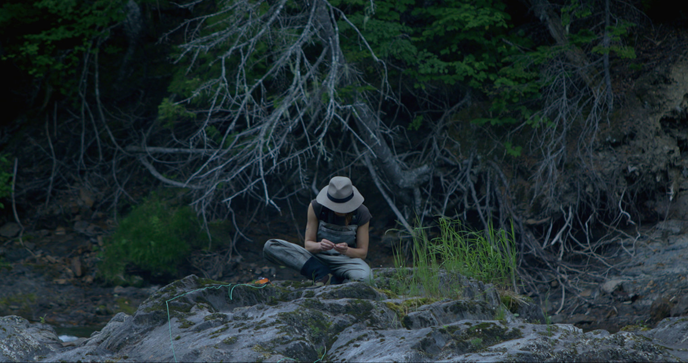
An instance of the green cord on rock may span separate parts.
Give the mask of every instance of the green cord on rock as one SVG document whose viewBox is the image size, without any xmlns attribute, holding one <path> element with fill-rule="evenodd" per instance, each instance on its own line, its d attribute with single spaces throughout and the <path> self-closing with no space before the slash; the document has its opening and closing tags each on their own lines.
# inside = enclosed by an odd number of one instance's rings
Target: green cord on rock
<svg viewBox="0 0 688 364">
<path fill-rule="evenodd" d="M 261 289 L 267 286 L 267 284 L 260 286 L 256 286 L 248 284 L 227 284 L 223 285 L 211 286 L 193 290 L 177 296 L 173 298 L 166 301 L 167 316 L 168 320 L 168 325 L 170 340 L 173 356 L 176 362 L 178 362 L 174 348 L 172 336 L 170 315 L 169 308 L 169 302 L 175 300 L 184 296 L 195 292 L 202 291 L 208 289 L 219 289 L 223 287 L 230 287 L 232 288 L 228 291 L 228 295 L 231 301 L 233 298 L 232 296 L 234 288 L 238 286 L 245 286 L 258 289 Z"/>
<path fill-rule="evenodd" d="M 315 363 L 319 362 L 323 360 L 327 352 L 326 346 L 323 353 L 323 354 L 320 359 L 317 360 L 313 363 Z"/>
</svg>

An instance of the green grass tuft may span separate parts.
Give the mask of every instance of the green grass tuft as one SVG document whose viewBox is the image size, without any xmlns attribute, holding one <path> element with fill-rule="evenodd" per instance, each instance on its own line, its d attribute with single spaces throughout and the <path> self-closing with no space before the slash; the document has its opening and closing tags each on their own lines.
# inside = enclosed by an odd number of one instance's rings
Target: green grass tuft
<svg viewBox="0 0 688 364">
<path fill-rule="evenodd" d="M 463 291 L 462 287 L 440 287 L 439 275 L 442 270 L 450 274 L 456 273 L 504 288 L 512 288 L 516 283 L 516 252 L 513 226 L 510 232 L 500 229 L 494 229 L 491 224 L 487 230 L 482 232 L 469 230 L 459 221 L 439 218 L 439 236 L 432 239 L 428 238 L 425 227 L 417 227 L 414 231 L 410 257 L 411 269 L 398 269 L 405 267 L 407 259 L 399 250 L 395 254 L 395 264 L 397 271 L 394 283 L 391 288 L 398 294 L 407 295 L 422 295 L 432 297 L 445 297 L 459 294 Z"/>
</svg>

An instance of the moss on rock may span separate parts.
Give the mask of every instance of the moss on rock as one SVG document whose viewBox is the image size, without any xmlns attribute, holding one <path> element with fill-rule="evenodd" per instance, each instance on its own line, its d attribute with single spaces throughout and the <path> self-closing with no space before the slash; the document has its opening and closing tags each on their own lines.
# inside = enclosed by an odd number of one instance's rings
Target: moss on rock
<svg viewBox="0 0 688 364">
<path fill-rule="evenodd" d="M 332 324 L 327 316 L 323 313 L 317 310 L 306 309 L 298 311 L 278 313 L 279 321 L 282 325 L 279 330 L 291 335 L 296 336 L 302 335 L 306 337 L 309 341 L 315 345 L 320 345 L 325 346 L 333 334 L 337 334 L 331 331 Z"/>
</svg>

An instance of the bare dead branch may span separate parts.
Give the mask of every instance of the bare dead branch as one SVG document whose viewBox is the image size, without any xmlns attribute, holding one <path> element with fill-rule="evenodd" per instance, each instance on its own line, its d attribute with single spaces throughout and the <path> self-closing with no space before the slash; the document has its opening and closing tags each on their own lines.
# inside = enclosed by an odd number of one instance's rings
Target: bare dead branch
<svg viewBox="0 0 688 364">
<path fill-rule="evenodd" d="M 196 189 L 199 190 L 204 188 L 203 186 L 191 185 L 171 180 L 165 177 L 156 170 L 145 158 L 146 157 L 140 156 L 139 160 L 150 172 L 152 174 L 157 178 L 162 181 L 168 184 L 176 187 Z"/>
<path fill-rule="evenodd" d="M 152 153 L 173 154 L 192 154 L 211 155 L 216 153 L 220 150 L 212 149 L 206 149 L 184 148 L 176 148 L 154 147 L 148 147 L 126 146 L 125 151 L 132 153 L 144 153 L 148 154 Z"/>
<path fill-rule="evenodd" d="M 46 197 L 45 208 L 47 209 L 50 200 L 50 196 L 52 192 L 52 188 L 54 183 L 56 166 L 57 166 L 57 160 L 55 152 L 50 134 L 48 119 L 48 115 L 46 113 L 46 121 L 45 126 L 46 132 L 46 136 L 48 140 L 48 144 L 50 148 L 52 160 L 53 161 L 52 165 L 52 169 L 50 179 L 50 183 L 47 190 Z M 55 119 L 57 118 L 56 113 L 57 108 L 57 104 L 54 104 L 54 110 L 53 114 Z"/>
<path fill-rule="evenodd" d="M 409 233 L 411 236 L 415 236 L 414 232 L 404 217 L 390 198 L 385 191 L 381 184 L 377 175 L 375 171 L 372 163 L 367 153 L 365 153 L 364 156 L 369 170 L 372 178 L 376 186 L 383 197 L 399 220 Z"/>
</svg>

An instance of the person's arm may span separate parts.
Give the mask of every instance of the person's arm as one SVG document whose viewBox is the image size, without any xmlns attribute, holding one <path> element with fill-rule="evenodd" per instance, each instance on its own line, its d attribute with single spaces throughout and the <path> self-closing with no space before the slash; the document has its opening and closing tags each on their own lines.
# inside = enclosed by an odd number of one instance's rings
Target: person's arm
<svg viewBox="0 0 688 364">
<path fill-rule="evenodd" d="M 351 248 L 345 243 L 336 244 L 334 248 L 337 252 L 352 258 L 356 258 L 365 259 L 367 255 L 368 251 L 369 243 L 369 222 L 366 222 L 365 224 L 357 228 L 356 241 L 356 248 Z"/>
<path fill-rule="evenodd" d="M 309 205 L 307 217 L 307 223 L 305 235 L 305 240 L 304 245 L 305 249 L 311 253 L 316 254 L 324 251 L 334 249 L 335 244 L 328 240 L 324 238 L 321 242 L 317 242 L 317 231 L 319 222 L 315 214 L 311 203 Z"/>
</svg>

